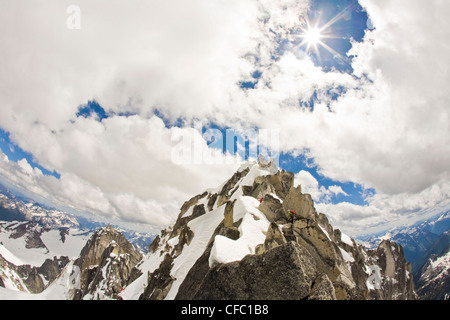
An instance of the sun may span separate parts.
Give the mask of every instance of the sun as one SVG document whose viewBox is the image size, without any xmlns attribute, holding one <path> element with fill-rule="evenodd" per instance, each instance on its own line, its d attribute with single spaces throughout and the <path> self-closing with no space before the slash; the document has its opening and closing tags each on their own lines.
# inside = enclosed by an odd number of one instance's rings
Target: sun
<svg viewBox="0 0 450 320">
<path fill-rule="evenodd" d="M 324 27 L 320 28 L 318 24 L 312 25 L 308 22 L 306 28 L 302 29 L 300 36 L 301 40 L 302 38 L 301 46 L 306 46 L 306 52 L 310 53 L 312 51 L 319 55 L 319 47 L 324 47 L 326 46 L 322 39 L 327 37 L 324 34 Z"/>
<path fill-rule="evenodd" d="M 326 23 L 321 22 L 320 16 L 314 21 L 310 21 L 309 17 L 306 17 L 304 26 L 299 28 L 298 35 L 300 42 L 297 48 L 306 47 L 305 53 L 315 55 L 320 62 L 321 59 L 321 52 L 327 51 L 335 57 L 345 60 L 338 52 L 325 43 L 329 39 L 339 39 L 340 37 L 333 33 L 331 27 L 337 22 L 344 18 L 352 8 L 353 4 L 344 9 Z"/>
<path fill-rule="evenodd" d="M 322 31 L 320 28 L 316 27 L 310 27 L 304 32 L 303 36 L 304 40 L 308 47 L 312 47 L 312 46 L 316 47 L 321 41 L 322 35 Z"/>
</svg>

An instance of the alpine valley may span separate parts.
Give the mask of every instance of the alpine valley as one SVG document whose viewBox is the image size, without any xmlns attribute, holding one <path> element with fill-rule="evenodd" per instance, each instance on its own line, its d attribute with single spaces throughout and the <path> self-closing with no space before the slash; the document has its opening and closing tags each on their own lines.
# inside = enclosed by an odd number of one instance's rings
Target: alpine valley
<svg viewBox="0 0 450 320">
<path fill-rule="evenodd" d="M 268 161 L 262 157 L 256 162 L 245 163 L 228 180 L 189 199 L 181 206 L 178 217 L 173 225 L 161 231 L 159 235 L 130 233 L 110 225 L 88 225 L 76 216 L 23 201 L 4 191 L 0 197 L 0 290 L 0 299 L 129 300 L 145 299 L 152 300 L 388 300 L 449 299 L 449 235 L 443 221 L 448 221 L 448 213 L 424 224 L 362 241 L 353 239 L 332 226 L 324 213 L 318 213 L 309 194 L 302 193 L 301 186 L 294 185 L 294 174 L 277 168 L 274 161 Z M 420 236 L 424 239 L 415 248 L 410 242 Z M 289 222 L 285 213 L 292 209 L 296 214 Z M 370 248 L 362 243 L 372 243 Z"/>
</svg>

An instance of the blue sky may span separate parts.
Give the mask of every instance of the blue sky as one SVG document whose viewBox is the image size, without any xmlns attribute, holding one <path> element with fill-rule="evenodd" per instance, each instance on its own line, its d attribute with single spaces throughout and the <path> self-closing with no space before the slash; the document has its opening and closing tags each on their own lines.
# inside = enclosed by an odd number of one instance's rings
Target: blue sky
<svg viewBox="0 0 450 320">
<path fill-rule="evenodd" d="M 197 120 L 202 124 L 200 135 L 212 128 L 237 134 L 243 130 L 267 130 L 279 133 L 279 167 L 296 174 L 296 179 L 306 184 L 332 222 L 344 229 L 360 234 L 370 227 L 411 221 L 430 211 L 450 206 L 450 148 L 448 118 L 450 98 L 447 93 L 449 48 L 442 39 L 447 39 L 449 3 L 414 0 L 363 0 L 357 0 L 209 1 L 194 0 L 140 1 L 125 6 L 117 2 L 104 6 L 100 2 L 80 1 L 81 27 L 77 30 L 66 28 L 66 3 L 55 0 L 40 3 L 24 0 L 28 5 L 19 6 L 13 2 L 0 2 L 0 44 L 9 44 L 0 50 L 2 89 L 0 93 L 0 149 L 10 162 L 0 161 L 0 173 L 4 179 L 60 204 L 105 217 L 165 227 L 175 218 L 181 202 L 226 179 L 237 169 L 231 165 L 177 165 L 171 162 L 174 136 L 190 134 Z M 202 152 L 219 151 L 213 155 L 221 161 L 229 160 L 230 146 L 204 141 Z"/>
</svg>

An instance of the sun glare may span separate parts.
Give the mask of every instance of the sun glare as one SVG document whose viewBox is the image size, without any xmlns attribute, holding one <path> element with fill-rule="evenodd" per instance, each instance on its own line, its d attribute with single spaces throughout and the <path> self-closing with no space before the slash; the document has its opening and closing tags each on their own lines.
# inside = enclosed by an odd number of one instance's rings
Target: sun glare
<svg viewBox="0 0 450 320">
<path fill-rule="evenodd" d="M 321 23 L 320 17 L 312 23 L 307 16 L 304 28 L 300 28 L 299 33 L 299 38 L 302 40 L 298 47 L 306 47 L 305 53 L 310 54 L 314 53 L 320 62 L 321 56 L 320 52 L 322 48 L 330 53 L 335 57 L 339 57 L 343 60 L 345 59 L 335 50 L 325 43 L 327 39 L 335 39 L 340 38 L 332 32 L 331 26 L 342 19 L 347 15 L 349 10 L 352 10 L 353 5 L 349 5 L 351 6 L 345 8 L 330 20 L 325 23 Z"/>
<path fill-rule="evenodd" d="M 322 38 L 321 29 L 320 29 L 316 27 L 312 27 L 305 31 L 304 36 L 304 40 L 310 48 L 312 46 L 317 46 L 321 39 Z"/>
</svg>

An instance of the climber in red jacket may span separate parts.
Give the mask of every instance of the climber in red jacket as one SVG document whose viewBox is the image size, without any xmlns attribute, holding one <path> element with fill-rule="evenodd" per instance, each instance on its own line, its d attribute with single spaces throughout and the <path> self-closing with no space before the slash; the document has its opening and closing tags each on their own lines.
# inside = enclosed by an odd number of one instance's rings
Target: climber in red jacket
<svg viewBox="0 0 450 320">
<path fill-rule="evenodd" d="M 287 215 L 288 221 L 291 223 L 293 223 L 295 214 L 296 214 L 296 212 L 292 210 L 288 210 Z"/>
</svg>

